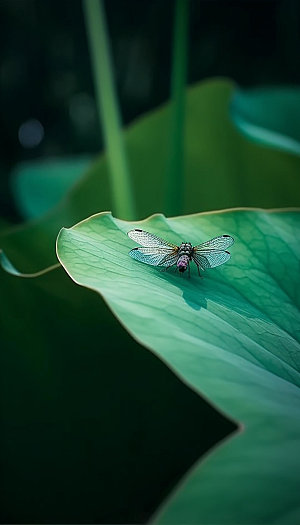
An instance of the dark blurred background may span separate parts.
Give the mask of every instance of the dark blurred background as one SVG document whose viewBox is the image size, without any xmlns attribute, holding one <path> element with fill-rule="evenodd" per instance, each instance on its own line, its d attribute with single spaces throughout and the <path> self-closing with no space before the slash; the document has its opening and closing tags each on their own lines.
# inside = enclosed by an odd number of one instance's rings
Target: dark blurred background
<svg viewBox="0 0 300 525">
<path fill-rule="evenodd" d="M 102 137 L 95 104 L 92 75 L 81 0 L 0 0 L 0 30 L 1 137 L 0 182 L 0 215 L 11 222 L 18 222 L 20 218 L 14 205 L 9 181 L 11 171 L 19 162 L 33 159 L 98 153 L 102 147 Z M 193 83 L 208 77 L 221 76 L 229 77 L 243 87 L 256 85 L 300 84 L 298 52 L 300 41 L 300 2 L 296 0 L 237 1 L 191 0 L 188 82 Z M 105 3 L 115 69 L 115 76 L 123 121 L 125 125 L 141 114 L 166 101 L 169 97 L 172 31 L 174 2 L 170 0 L 110 0 Z"/>
</svg>

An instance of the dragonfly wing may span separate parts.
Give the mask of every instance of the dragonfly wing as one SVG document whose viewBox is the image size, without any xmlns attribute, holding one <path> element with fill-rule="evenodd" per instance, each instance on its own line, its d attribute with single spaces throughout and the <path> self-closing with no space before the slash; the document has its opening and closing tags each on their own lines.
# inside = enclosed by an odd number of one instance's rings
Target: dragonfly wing
<svg viewBox="0 0 300 525">
<path fill-rule="evenodd" d="M 177 246 L 162 239 L 151 233 L 144 231 L 140 229 L 134 229 L 126 233 L 130 238 L 139 244 L 145 247 L 164 247 L 170 250 L 174 250 Z"/>
<path fill-rule="evenodd" d="M 198 252 L 194 252 L 193 259 L 195 263 L 199 265 L 202 270 L 209 268 L 213 268 L 219 266 L 223 264 L 229 260 L 231 256 L 229 252 L 221 250 L 202 250 Z"/>
<path fill-rule="evenodd" d="M 196 252 L 209 249 L 218 250 L 225 250 L 229 247 L 234 243 L 234 238 L 228 235 L 222 235 L 209 240 L 205 242 L 194 247 L 194 249 Z"/>
<path fill-rule="evenodd" d="M 128 253 L 131 257 L 139 261 L 150 265 L 157 266 L 164 266 L 166 267 L 171 266 L 176 263 L 178 257 L 174 250 L 170 251 L 170 249 L 163 248 L 139 247 L 138 248 L 134 248 Z"/>
<path fill-rule="evenodd" d="M 164 258 L 166 259 L 160 262 L 159 266 L 169 267 L 175 265 L 178 259 L 178 255 L 173 253 L 168 255 Z"/>
</svg>

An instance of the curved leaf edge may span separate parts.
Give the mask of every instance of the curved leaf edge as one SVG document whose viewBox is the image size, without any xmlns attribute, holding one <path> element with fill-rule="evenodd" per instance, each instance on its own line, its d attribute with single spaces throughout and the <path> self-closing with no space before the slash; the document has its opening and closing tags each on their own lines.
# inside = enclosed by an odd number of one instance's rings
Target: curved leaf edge
<svg viewBox="0 0 300 525">
<path fill-rule="evenodd" d="M 300 145 L 296 140 L 288 136 L 285 136 L 279 133 L 247 121 L 240 116 L 235 115 L 231 109 L 232 120 L 234 121 L 237 128 L 241 133 L 245 137 L 249 140 L 264 147 L 267 147 L 297 156 L 300 156 Z"/>
<path fill-rule="evenodd" d="M 15 277 L 28 278 L 36 278 L 63 266 L 61 262 L 46 267 L 40 270 L 34 272 L 26 273 L 19 271 L 13 264 L 2 249 L 0 247 L 0 267 L 7 273 Z M 167 217 L 171 219 L 176 219 L 180 217 L 183 217 L 199 215 L 210 215 L 218 213 L 225 213 L 235 211 L 260 211 L 272 213 L 281 212 L 300 211 L 300 207 L 278 208 L 265 209 L 253 207 L 237 207 L 231 208 L 200 212 L 181 216 Z M 56 241 L 56 254 L 59 261 L 59 258 L 57 252 L 57 240 L 60 233 L 63 229 L 71 229 L 76 226 L 85 222 L 93 217 L 104 215 L 109 215 L 114 219 L 111 211 L 103 211 L 92 215 L 75 224 L 70 228 L 62 227 L 58 234 Z M 166 217 L 161 213 L 154 213 L 148 217 L 135 221 L 127 221 L 123 220 L 123 222 L 141 224 L 155 217 Z M 14 226 L 6 233 L 10 234 L 28 227 L 28 223 Z M 39 219 L 32 219 L 31 223 L 38 222 Z"/>
<path fill-rule="evenodd" d="M 272 93 L 271 94 L 280 92 L 288 95 L 296 93 L 298 96 L 299 86 L 288 85 L 266 86 L 247 89 L 244 89 L 236 85 L 230 97 L 228 111 L 232 122 L 241 134 L 247 139 L 253 143 L 261 146 L 267 148 L 293 155 L 297 157 L 300 156 L 300 145 L 299 140 L 295 138 L 289 133 L 283 133 L 270 127 L 257 123 L 251 118 L 249 113 L 243 114 L 244 108 L 239 106 L 239 96 L 250 96 Z"/>
<path fill-rule="evenodd" d="M 0 265 L 3 270 L 7 273 L 11 275 L 16 277 L 27 278 L 36 278 L 48 273 L 62 266 L 58 263 L 47 267 L 36 272 L 30 273 L 23 273 L 16 269 L 16 268 L 9 259 L 6 255 L 4 251 L 0 248 Z"/>
<path fill-rule="evenodd" d="M 199 468 L 202 469 L 212 456 L 227 445 L 230 442 L 242 435 L 246 430 L 246 426 L 242 423 L 235 421 L 232 417 L 225 413 L 209 399 L 203 394 L 196 390 L 197 395 L 208 402 L 214 409 L 232 422 L 237 426 L 236 430 L 232 431 L 225 437 L 216 443 L 195 461 L 194 463 L 185 473 L 165 499 L 161 503 L 151 517 L 149 524 L 159 523 L 160 518 L 164 513 L 166 507 L 169 501 L 176 499 L 177 492 L 179 493 L 182 488 L 189 479 Z M 172 371 L 178 377 L 177 372 L 174 372 L 171 367 L 169 367 Z M 186 385 L 193 390 L 192 386 L 188 384 Z M 181 381 L 183 380 L 179 377 Z"/>
</svg>

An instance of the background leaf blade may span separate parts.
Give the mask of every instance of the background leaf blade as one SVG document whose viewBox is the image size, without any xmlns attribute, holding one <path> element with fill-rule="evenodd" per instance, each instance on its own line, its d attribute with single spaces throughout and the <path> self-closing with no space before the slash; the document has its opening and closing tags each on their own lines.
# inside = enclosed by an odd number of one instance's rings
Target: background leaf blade
<svg viewBox="0 0 300 525">
<path fill-rule="evenodd" d="M 300 160 L 297 156 L 261 147 L 251 143 L 238 132 L 230 121 L 229 110 L 230 98 L 234 88 L 233 83 L 225 79 L 217 79 L 202 82 L 188 89 L 186 97 L 186 122 L 184 148 L 185 152 L 185 180 L 186 188 L 183 198 L 183 211 L 187 213 L 238 206 L 278 207 L 299 205 L 299 180 Z M 63 225 L 69 227 L 73 224 L 98 211 L 112 209 L 107 158 L 102 155 L 85 175 L 52 212 L 40 220 L 16 229 L 13 234 L 1 236 L 1 246 L 11 258 L 12 243 L 16 250 L 17 259 L 12 261 L 24 271 L 35 271 L 56 262 L 53 248 L 57 233 Z M 137 218 L 143 218 L 150 214 L 164 210 L 164 180 L 169 144 L 168 138 L 170 118 L 170 108 L 168 104 L 135 121 L 125 132 L 125 140 L 134 186 L 136 190 Z M 35 260 L 36 267 L 32 268 L 27 259 Z"/>
</svg>

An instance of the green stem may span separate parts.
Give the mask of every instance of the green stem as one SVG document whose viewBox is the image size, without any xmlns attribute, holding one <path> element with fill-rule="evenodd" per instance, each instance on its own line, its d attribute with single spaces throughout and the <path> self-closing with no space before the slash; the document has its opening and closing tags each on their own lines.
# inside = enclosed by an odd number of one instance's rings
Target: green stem
<svg viewBox="0 0 300 525">
<path fill-rule="evenodd" d="M 102 0 L 83 0 L 83 9 L 85 16 L 87 32 L 89 42 L 92 65 L 96 92 L 96 96 L 100 119 L 102 123 L 104 137 L 110 170 L 113 206 L 113 211 L 119 217 L 125 219 L 135 219 L 136 217 L 133 195 L 124 144 L 122 130 L 121 121 L 117 98 L 113 77 L 112 69 L 112 63 L 109 46 L 109 41 L 104 10 Z"/>
<path fill-rule="evenodd" d="M 173 45 L 171 88 L 170 146 L 166 174 L 166 199 L 165 197 L 166 213 L 169 215 L 177 215 L 181 213 L 183 209 L 184 179 L 184 132 L 185 110 L 185 93 L 187 70 L 188 21 L 189 5 L 189 0 L 176 0 L 175 7 Z"/>
</svg>

